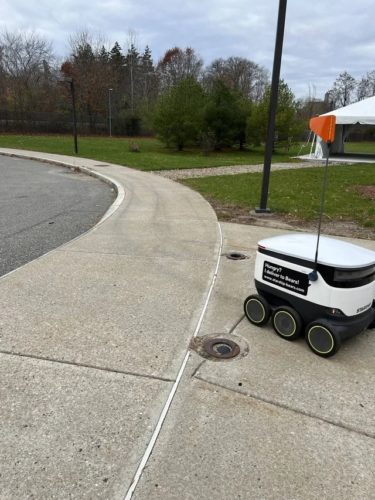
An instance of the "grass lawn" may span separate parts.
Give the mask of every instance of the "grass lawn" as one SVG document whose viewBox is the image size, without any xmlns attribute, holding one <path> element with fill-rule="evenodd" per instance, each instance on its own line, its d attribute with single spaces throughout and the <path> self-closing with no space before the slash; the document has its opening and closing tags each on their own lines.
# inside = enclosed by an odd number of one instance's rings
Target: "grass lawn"
<svg viewBox="0 0 375 500">
<path fill-rule="evenodd" d="M 351 153 L 374 154 L 375 156 L 375 141 L 371 142 L 345 142 L 344 148 L 345 152 L 346 153 Z"/>
<path fill-rule="evenodd" d="M 79 156 L 127 166 L 146 171 L 182 168 L 193 168 L 263 163 L 263 152 L 260 148 L 242 151 L 234 150 L 212 153 L 205 155 L 198 149 L 188 149 L 182 152 L 168 149 L 157 139 L 142 138 L 79 137 Z M 375 172 L 375 164 L 361 164 L 353 166 L 329 165 L 329 182 L 325 212 L 327 216 L 333 219 L 353 220 L 366 227 L 375 227 L 375 204 L 373 200 Z M 269 205 L 275 213 L 285 214 L 307 221 L 316 219 L 319 207 L 323 169 L 301 169 L 272 172 L 269 194 Z M 184 180 L 183 182 L 200 192 L 210 200 L 250 210 L 259 204 L 261 173 L 230 176 L 210 177 Z M 72 137 L 55 135 L 11 135 L 0 135 L 0 147 L 6 147 L 70 155 L 74 156 Z M 347 143 L 346 151 L 367 153 L 375 151 L 374 143 Z M 298 154 L 301 148 L 298 144 L 291 152 L 279 151 L 273 157 L 273 162 L 282 162 L 291 161 L 289 157 Z M 140 152 L 129 152 L 129 146 L 132 141 L 140 146 Z M 373 186 L 364 193 L 360 186 Z M 306 148 L 300 154 L 307 153 Z"/>
<path fill-rule="evenodd" d="M 167 169 L 225 166 L 244 164 L 256 164 L 263 163 L 264 152 L 261 148 L 242 151 L 234 150 L 219 152 L 213 152 L 206 156 L 198 149 L 190 149 L 180 152 L 166 148 L 158 139 L 146 138 L 120 138 L 98 137 L 78 137 L 79 156 L 105 162 L 109 162 L 147 171 Z M 0 135 L 0 147 L 23 149 L 74 156 L 73 140 L 71 136 L 48 135 L 44 136 L 38 135 Z M 288 153 L 282 150 L 273 156 L 273 162 L 289 162 L 291 157 L 298 152 L 300 148 L 299 146 Z M 132 141 L 137 143 L 141 149 L 139 153 L 129 151 L 129 145 Z"/>
<path fill-rule="evenodd" d="M 375 164 L 359 164 L 354 166 L 330 165 L 327 195 L 325 205 L 325 214 L 331 219 L 352 220 L 366 227 L 375 227 L 375 203 L 369 192 L 364 196 L 360 186 L 372 186 L 369 191 L 375 188 Z M 323 168 L 296 169 L 272 172 L 270 180 L 269 199 L 269 205 L 273 212 L 292 216 L 296 218 L 308 221 L 316 219 L 319 211 L 321 187 L 323 175 Z M 209 200 L 248 209 L 254 209 L 259 203 L 262 174 L 253 173 L 227 176 L 186 179 L 181 182 L 198 191 Z"/>
</svg>

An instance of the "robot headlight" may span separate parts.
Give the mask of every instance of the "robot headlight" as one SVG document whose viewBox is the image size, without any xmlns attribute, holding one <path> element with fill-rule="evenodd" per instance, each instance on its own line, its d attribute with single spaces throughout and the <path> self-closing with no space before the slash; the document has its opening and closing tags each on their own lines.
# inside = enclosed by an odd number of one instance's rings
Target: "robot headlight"
<svg viewBox="0 0 375 500">
<path fill-rule="evenodd" d="M 329 308 L 327 311 L 331 316 L 340 317 L 346 316 L 345 315 L 340 309 L 334 308 Z"/>
</svg>

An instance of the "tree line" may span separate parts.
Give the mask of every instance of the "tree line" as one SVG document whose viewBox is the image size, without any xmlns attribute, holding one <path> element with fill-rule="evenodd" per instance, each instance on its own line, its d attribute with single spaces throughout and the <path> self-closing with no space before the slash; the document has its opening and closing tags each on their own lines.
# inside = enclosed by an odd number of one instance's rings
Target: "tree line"
<svg viewBox="0 0 375 500">
<path fill-rule="evenodd" d="M 325 96 L 325 100 L 328 104 L 331 110 L 371 97 L 375 95 L 375 70 L 369 72 L 357 80 L 346 71 L 342 72 L 336 79 L 333 84 L 332 88 L 328 90 Z"/>
<path fill-rule="evenodd" d="M 34 34 L 5 32 L 0 34 L 0 131 L 43 132 L 58 133 L 71 131 L 72 117 L 71 87 L 68 83 L 74 81 L 79 133 L 108 134 L 110 117 L 112 135 L 157 135 L 167 144 L 180 149 L 189 144 L 198 144 L 205 150 L 218 149 L 232 145 L 259 144 L 265 140 L 270 88 L 268 70 L 249 59 L 239 57 L 219 58 L 207 66 L 193 48 L 170 47 L 157 63 L 153 60 L 151 48 L 147 46 L 140 50 L 133 35 L 129 35 L 124 48 L 117 42 L 111 47 L 83 31 L 70 38 L 70 54 L 62 60 L 56 60 L 51 43 Z M 275 139 L 281 143 L 288 144 L 295 139 L 299 139 L 306 128 L 307 119 L 317 112 L 327 111 L 338 103 L 349 103 L 356 93 L 359 98 L 375 93 L 375 72 L 371 72 L 354 85 L 352 77 L 346 73 L 340 75 L 323 101 L 314 99 L 296 100 L 286 82 L 281 81 Z"/>
<path fill-rule="evenodd" d="M 85 31 L 70 38 L 70 55 L 60 62 L 54 56 L 51 44 L 35 34 L 5 32 L 0 33 L 0 117 L 3 130 L 38 130 L 58 132 L 69 122 L 71 114 L 70 92 L 68 82 L 74 79 L 79 125 L 87 133 L 107 132 L 110 107 L 112 116 L 112 129 L 114 134 L 153 133 L 153 110 L 162 96 L 184 79 L 191 78 L 206 86 L 217 77 L 223 80 L 230 87 L 255 102 L 260 99 L 268 82 L 268 73 L 264 68 L 251 61 L 241 58 L 218 59 L 205 68 L 202 59 L 192 48 L 183 49 L 176 47 L 169 49 L 156 64 L 153 59 L 151 49 L 147 46 L 140 51 L 131 35 L 124 50 L 117 41 L 110 49 Z"/>
</svg>

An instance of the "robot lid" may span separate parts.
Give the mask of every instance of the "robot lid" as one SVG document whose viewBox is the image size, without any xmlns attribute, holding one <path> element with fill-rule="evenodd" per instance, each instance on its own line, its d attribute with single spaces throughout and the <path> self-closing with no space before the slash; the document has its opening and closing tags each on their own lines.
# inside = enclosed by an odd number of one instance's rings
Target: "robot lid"
<svg viewBox="0 0 375 500">
<path fill-rule="evenodd" d="M 319 246 L 318 263 L 329 266 L 343 269 L 345 268 L 352 269 L 365 267 L 375 265 L 375 252 L 365 248 L 340 240 L 321 236 Z M 262 249 L 282 255 L 314 262 L 317 239 L 317 235 L 301 233 L 292 233 L 264 239 L 258 242 L 258 246 Z"/>
</svg>

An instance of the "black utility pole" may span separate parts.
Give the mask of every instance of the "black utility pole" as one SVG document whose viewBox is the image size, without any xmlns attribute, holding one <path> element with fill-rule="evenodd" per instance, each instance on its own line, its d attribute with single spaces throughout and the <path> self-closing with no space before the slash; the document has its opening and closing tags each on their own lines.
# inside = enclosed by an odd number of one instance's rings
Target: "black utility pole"
<svg viewBox="0 0 375 500">
<path fill-rule="evenodd" d="M 271 90 L 267 137 L 264 160 L 264 164 L 262 184 L 262 189 L 260 203 L 260 207 L 255 209 L 255 213 L 266 213 L 270 211 L 267 205 L 270 173 L 272 156 L 274 144 L 275 124 L 277 105 L 281 63 L 284 32 L 286 12 L 287 0 L 279 0 L 279 7 L 277 29 L 272 76 Z"/>
<path fill-rule="evenodd" d="M 75 95 L 75 90 L 74 81 L 73 77 L 65 76 L 61 73 L 60 72 L 60 77 L 57 81 L 61 83 L 69 83 L 70 87 L 72 101 L 73 119 L 73 129 L 74 145 L 75 153 L 78 154 L 77 128 L 76 106 Z"/>
<path fill-rule="evenodd" d="M 74 81 L 72 77 L 70 81 L 71 94 L 72 98 L 73 116 L 73 129 L 74 141 L 75 153 L 78 154 L 77 130 L 77 128 L 76 109 L 75 96 L 75 92 Z"/>
</svg>

